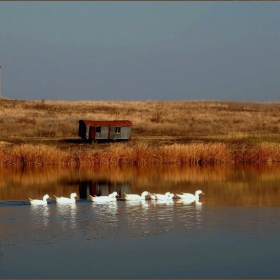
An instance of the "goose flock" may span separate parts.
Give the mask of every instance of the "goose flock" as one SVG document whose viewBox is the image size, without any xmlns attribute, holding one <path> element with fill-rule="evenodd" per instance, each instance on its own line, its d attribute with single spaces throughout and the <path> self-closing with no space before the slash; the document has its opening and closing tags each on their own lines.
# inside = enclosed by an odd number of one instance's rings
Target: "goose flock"
<svg viewBox="0 0 280 280">
<path fill-rule="evenodd" d="M 175 194 L 168 192 L 161 194 L 151 193 L 147 191 L 143 191 L 141 195 L 137 194 L 130 194 L 124 193 L 123 200 L 130 201 L 154 200 L 161 201 L 170 201 L 174 199 L 178 199 L 186 201 L 189 203 L 200 200 L 200 194 L 205 194 L 200 190 L 196 190 L 195 194 L 187 193 Z M 96 202 L 106 202 L 117 201 L 118 194 L 116 191 L 106 196 L 90 196 L 91 201 Z M 70 198 L 62 197 L 58 197 L 54 196 L 57 204 L 61 204 L 70 203 L 76 203 L 76 197 L 78 197 L 76 193 L 71 193 Z M 47 205 L 47 199 L 51 199 L 48 194 L 44 195 L 42 200 L 29 198 L 30 204 L 35 205 Z"/>
</svg>

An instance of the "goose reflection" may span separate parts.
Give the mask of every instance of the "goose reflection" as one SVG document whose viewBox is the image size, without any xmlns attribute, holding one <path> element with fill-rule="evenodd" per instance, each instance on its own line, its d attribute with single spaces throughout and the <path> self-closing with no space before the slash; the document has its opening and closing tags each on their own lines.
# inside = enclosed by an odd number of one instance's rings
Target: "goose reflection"
<svg viewBox="0 0 280 280">
<path fill-rule="evenodd" d="M 202 206 L 203 202 L 199 201 L 199 199 L 178 199 L 176 202 L 176 203 L 186 205 L 190 205 L 195 204 L 195 206 Z"/>
<path fill-rule="evenodd" d="M 118 202 L 116 201 L 111 201 L 104 204 L 105 203 L 94 203 L 93 202 L 92 207 L 99 213 L 97 214 L 103 216 L 101 215 L 107 216 L 107 214 L 114 215 L 116 215 L 118 212 Z"/>
<path fill-rule="evenodd" d="M 47 227 L 49 223 L 49 215 L 50 217 L 49 206 L 47 205 L 37 205 L 31 204 L 31 212 L 33 216 L 35 222 L 38 226 L 42 226 Z"/>
<path fill-rule="evenodd" d="M 174 205 L 174 200 L 172 199 L 168 199 L 164 200 L 158 200 L 157 199 L 156 204 L 163 205 Z"/>
<path fill-rule="evenodd" d="M 202 208 L 203 202 L 199 201 L 200 200 L 195 200 L 195 207 L 197 210 L 201 210 Z"/>
<path fill-rule="evenodd" d="M 190 199 L 179 199 L 176 201 L 176 205 L 185 209 L 187 212 L 184 211 L 182 217 L 179 211 L 178 216 L 180 221 L 183 222 L 184 226 L 189 228 L 193 228 L 193 227 L 197 228 L 201 228 L 202 226 L 202 208 L 203 202 L 202 202 L 197 199 L 194 200 Z"/>
<path fill-rule="evenodd" d="M 133 200 L 129 201 L 131 200 L 126 200 L 125 203 L 126 207 L 130 209 L 132 209 L 147 208 L 148 206 L 148 201 L 144 200 L 137 200 L 139 201 L 135 200 L 135 201 Z"/>
<path fill-rule="evenodd" d="M 142 235 L 151 225 L 150 225 L 147 213 L 150 204 L 148 201 L 142 200 L 144 201 L 125 201 L 125 218 L 127 222 L 127 228 L 131 233 L 132 234 L 136 236 Z"/>
<path fill-rule="evenodd" d="M 166 203 L 159 203 L 157 209 L 157 221 L 159 224 L 162 231 L 171 231 L 174 226 L 174 205 L 169 206 L 171 207 L 166 207 Z M 168 201 L 167 203 L 169 203 Z"/>
<path fill-rule="evenodd" d="M 107 213 L 114 215 L 116 215 L 118 211 L 118 205 L 117 201 L 113 201 L 109 203 L 108 202 Z"/>
<path fill-rule="evenodd" d="M 179 199 L 175 202 L 178 204 L 188 205 L 192 205 L 193 204 L 195 200 L 183 199 Z"/>
<path fill-rule="evenodd" d="M 59 217 L 61 221 L 61 225 L 64 230 L 68 227 L 73 228 L 77 227 L 76 226 L 76 217 L 77 207 L 76 203 L 70 203 L 62 204 L 58 203 L 57 206 Z"/>
</svg>

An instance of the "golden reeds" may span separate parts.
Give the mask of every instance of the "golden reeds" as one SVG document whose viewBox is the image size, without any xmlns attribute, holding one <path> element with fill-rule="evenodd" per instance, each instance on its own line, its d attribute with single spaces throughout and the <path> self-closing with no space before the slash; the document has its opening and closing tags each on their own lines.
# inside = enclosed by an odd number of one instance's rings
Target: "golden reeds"
<svg viewBox="0 0 280 280">
<path fill-rule="evenodd" d="M 0 166 L 30 166 L 53 165 L 78 166 L 83 165 L 89 166 L 100 165 L 135 165 L 158 164 L 187 164 L 191 165 L 200 164 L 213 164 L 241 162 L 259 163 L 264 162 L 280 162 L 280 144 L 274 143 L 265 143 L 257 144 L 249 148 L 239 149 L 226 143 L 198 143 L 162 145 L 150 145 L 146 143 L 140 143 L 133 145 L 126 143 L 116 143 L 100 147 L 96 149 L 92 148 L 84 149 L 78 146 L 67 150 L 63 150 L 53 146 L 25 144 L 4 144 L 0 145 Z"/>
<path fill-rule="evenodd" d="M 250 148 L 246 148 L 239 150 L 237 150 L 234 154 L 234 161 L 239 163 L 241 162 L 252 163 L 273 162 L 279 162 L 280 156 L 280 144 L 278 143 L 261 143 L 259 144 L 254 146 Z"/>
<path fill-rule="evenodd" d="M 23 165 L 21 166 L 44 165 L 65 164 L 69 160 L 65 152 L 59 150 L 54 147 L 51 147 L 44 145 L 18 144 L 20 145 L 0 145 L 0 165 L 10 166 L 10 165 L 14 166 Z"/>
</svg>

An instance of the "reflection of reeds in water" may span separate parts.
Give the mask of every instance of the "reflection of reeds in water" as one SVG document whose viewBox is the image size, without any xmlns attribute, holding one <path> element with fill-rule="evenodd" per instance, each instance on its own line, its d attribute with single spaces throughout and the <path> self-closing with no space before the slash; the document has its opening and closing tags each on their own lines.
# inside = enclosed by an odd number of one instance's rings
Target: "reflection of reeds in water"
<svg viewBox="0 0 280 280">
<path fill-rule="evenodd" d="M 276 195 L 279 193 L 278 188 L 280 177 L 280 165 L 275 164 L 247 165 L 221 165 L 215 166 L 211 165 L 199 166 L 173 165 L 156 165 L 126 166 L 94 166 L 90 168 L 85 166 L 75 167 L 59 167 L 53 166 L 21 168 L 0 168 L 0 200 L 28 200 L 28 196 L 35 197 L 42 197 L 47 192 L 53 200 L 55 195 L 68 197 L 72 191 L 79 192 L 79 183 L 84 181 L 95 182 L 101 181 L 114 183 L 123 182 L 127 182 L 130 186 L 132 192 L 140 194 L 145 190 L 157 193 L 163 193 L 170 191 L 178 193 L 182 191 L 194 193 L 198 187 L 207 193 L 205 198 L 213 197 L 218 193 L 224 194 L 227 200 L 230 196 L 237 200 L 237 196 L 242 198 L 242 191 L 246 191 L 252 194 L 256 191 L 260 194 L 273 189 Z M 266 189 L 258 186 L 266 181 Z"/>
<path fill-rule="evenodd" d="M 184 180 L 193 181 L 199 181 L 219 179 L 223 179 L 228 172 L 228 167 L 224 165 L 224 166 L 215 167 L 211 166 L 199 167 L 188 167 L 180 165 L 162 165 L 158 166 L 99 166 L 90 168 L 86 167 L 73 168 L 69 167 L 46 166 L 42 167 L 16 168 L 6 167 L 0 169 L 0 189 L 9 186 L 21 185 L 22 186 L 26 185 L 35 187 L 53 184 L 57 182 L 63 183 L 84 180 L 91 180 L 95 181 L 102 180 L 110 180 L 115 182 L 122 181 L 140 181 L 142 183 L 159 180 L 158 178 L 175 182 Z"/>
<path fill-rule="evenodd" d="M 62 150 L 53 146 L 24 144 L 20 145 L 0 145 L 0 165 L 5 166 L 30 166 L 53 165 L 76 166 L 84 165 L 88 166 L 107 165 L 113 164 L 116 165 L 133 165 L 156 164 L 198 164 L 209 163 L 213 164 L 235 162 L 250 162 L 255 163 L 280 161 L 280 148 L 279 144 L 273 143 L 264 143 L 248 148 L 238 148 L 221 143 L 199 143 L 183 144 L 161 145 L 149 145 L 145 143 L 136 144 L 132 146 L 128 143 L 116 143 L 96 149 L 80 149 L 79 147 L 67 150 Z"/>
<path fill-rule="evenodd" d="M 163 165 L 141 166 L 100 166 L 88 168 L 89 167 L 66 167 L 52 166 L 21 168 L 0 168 L 0 189 L 15 186 L 34 186 L 34 188 L 41 186 L 48 186 L 54 184 L 58 184 L 62 185 L 65 183 L 77 182 L 87 180 L 98 181 L 102 180 L 116 182 L 132 182 L 142 184 L 161 181 L 177 183 L 184 182 L 197 182 L 220 181 L 225 181 L 237 176 L 245 176 L 239 179 L 242 180 L 247 176 L 266 179 L 277 178 L 280 180 L 280 165 L 273 165 L 263 164 L 261 165 L 224 165 L 214 166 L 210 165 L 206 166 Z"/>
<path fill-rule="evenodd" d="M 205 197 L 204 197 L 206 205 L 238 205 L 242 206 L 244 205 L 248 206 L 249 205 L 256 206 L 260 205 L 271 206 L 279 206 L 280 204 L 279 197 L 280 199 L 280 189 L 276 183 L 274 182 L 265 183 L 261 182 L 256 183 L 248 181 L 238 182 L 217 183 L 211 183 L 204 187 Z M 193 189 L 193 185 L 191 188 Z"/>
<path fill-rule="evenodd" d="M 16 167 L 0 168 L 0 199 L 5 201 L 6 197 L 11 197 L 17 200 L 28 200 L 28 196 L 35 197 L 41 197 L 45 194 L 48 193 L 52 199 L 55 199 L 53 195 L 64 196 L 69 196 L 71 191 L 76 189 L 69 187 L 69 183 L 73 183 L 78 177 L 77 173 L 74 168 L 60 168 L 53 166 L 48 166 L 46 167 L 36 167 L 22 168 Z"/>
</svg>

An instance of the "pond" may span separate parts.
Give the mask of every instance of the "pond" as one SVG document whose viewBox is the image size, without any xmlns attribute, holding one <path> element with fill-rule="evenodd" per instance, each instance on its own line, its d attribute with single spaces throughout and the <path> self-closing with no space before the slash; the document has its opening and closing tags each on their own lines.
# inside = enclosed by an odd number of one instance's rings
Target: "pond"
<svg viewBox="0 0 280 280">
<path fill-rule="evenodd" d="M 30 168 L 0 168 L 0 214 L 1 218 L 0 237 L 0 278 L 85 278 L 143 278 L 280 278 L 279 260 L 280 202 L 280 165 L 275 164 L 263 165 L 180 166 L 172 165 L 127 167 L 109 166 L 90 168 L 64 168 L 52 167 Z M 106 195 L 116 190 L 122 197 L 124 192 L 140 194 L 146 190 L 152 193 L 164 193 L 168 191 L 174 193 L 189 192 L 194 193 L 199 188 L 206 194 L 197 202 L 187 203 L 181 200 L 175 199 L 169 202 L 158 202 L 151 200 L 136 202 L 120 200 L 107 203 L 94 203 L 89 199 L 89 195 Z M 69 196 L 71 192 L 76 192 L 78 196 L 76 203 L 68 205 L 55 204 L 54 196 Z M 46 206 L 38 206 L 30 205 L 29 198 L 42 198 L 47 192 L 51 198 Z"/>
</svg>

